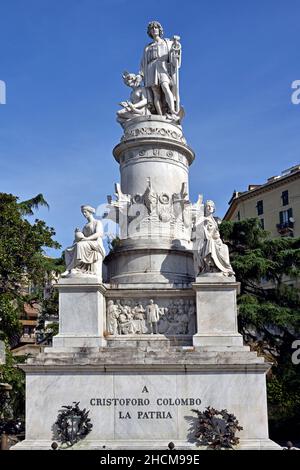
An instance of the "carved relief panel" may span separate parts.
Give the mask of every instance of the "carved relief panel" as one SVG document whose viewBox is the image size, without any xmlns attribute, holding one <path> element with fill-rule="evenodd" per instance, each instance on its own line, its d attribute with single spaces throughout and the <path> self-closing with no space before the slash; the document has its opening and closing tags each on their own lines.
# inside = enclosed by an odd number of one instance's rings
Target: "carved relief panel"
<svg viewBox="0 0 300 470">
<path fill-rule="evenodd" d="M 183 335 L 188 335 L 192 336 L 196 330 L 196 308 L 194 299 L 189 298 L 182 299 L 162 299 L 158 300 L 148 299 L 135 300 L 129 299 L 108 299 L 106 312 L 107 316 L 107 331 L 109 335 L 161 334 L 166 336 Z"/>
</svg>

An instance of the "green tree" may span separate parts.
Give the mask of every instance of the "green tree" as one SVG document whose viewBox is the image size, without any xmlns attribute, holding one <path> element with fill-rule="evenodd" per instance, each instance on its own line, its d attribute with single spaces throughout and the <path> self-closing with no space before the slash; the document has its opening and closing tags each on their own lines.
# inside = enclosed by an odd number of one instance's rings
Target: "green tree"
<svg viewBox="0 0 300 470">
<path fill-rule="evenodd" d="M 268 396 L 271 430 L 275 437 L 291 437 L 292 432 L 297 436 L 300 430 L 300 366 L 292 363 L 292 344 L 295 339 L 300 339 L 300 300 L 299 289 L 295 286 L 296 280 L 300 278 L 300 238 L 287 237 L 283 238 L 269 238 L 268 233 L 261 229 L 258 219 L 248 219 L 240 222 L 233 222 L 223 221 L 220 227 L 221 235 L 229 247 L 232 265 L 237 279 L 241 284 L 241 293 L 238 298 L 239 319 L 239 327 L 246 341 L 254 350 L 263 355 L 274 364 L 271 371 L 268 375 Z"/>
<path fill-rule="evenodd" d="M 53 238 L 55 234 L 54 229 L 47 226 L 44 221 L 36 219 L 32 224 L 27 217 L 32 216 L 34 211 L 41 205 L 49 206 L 41 194 L 29 200 L 20 202 L 17 197 L 11 194 L 0 193 L 0 224 L 1 228 L 0 235 L 0 339 L 4 340 L 7 346 L 7 360 L 2 372 L 3 379 L 13 386 L 12 403 L 15 414 L 20 416 L 20 411 L 24 402 L 24 380 L 22 371 L 15 368 L 16 362 L 9 350 L 13 346 L 17 344 L 21 331 L 19 318 L 24 309 L 24 304 L 44 303 L 43 294 L 45 281 L 55 271 L 61 271 L 62 267 L 60 260 L 52 259 L 46 256 L 44 251 L 46 247 L 59 249 L 60 245 Z M 30 292 L 25 288 L 29 286 L 35 287 Z"/>
</svg>

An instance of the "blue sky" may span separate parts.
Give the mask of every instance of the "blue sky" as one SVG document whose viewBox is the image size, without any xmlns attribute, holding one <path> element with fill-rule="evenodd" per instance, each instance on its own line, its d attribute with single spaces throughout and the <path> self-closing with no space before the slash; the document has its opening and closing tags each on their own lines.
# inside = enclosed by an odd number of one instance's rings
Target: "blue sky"
<svg viewBox="0 0 300 470">
<path fill-rule="evenodd" d="M 85 202 L 95 206 L 105 202 L 107 194 L 113 194 L 113 183 L 119 180 L 118 166 L 112 156 L 112 149 L 121 139 L 121 127 L 114 121 L 119 102 L 129 97 L 121 78 L 122 70 L 138 71 L 143 47 L 149 41 L 146 32 L 147 23 L 155 18 L 163 24 L 166 37 L 180 34 L 183 50 L 181 77 L 181 100 L 187 114 L 183 122 L 185 136 L 197 155 L 190 171 L 190 198 L 195 201 L 199 192 L 216 202 L 218 216 L 224 215 L 233 190 L 245 190 L 249 183 L 259 183 L 300 162 L 300 107 L 291 103 L 291 83 L 300 78 L 299 22 L 300 14 L 300 0 L 200 0 L 135 2 L 122 0 L 1 0 L 0 57 L 0 79 L 5 81 L 7 88 L 7 103 L 0 106 L 0 191 L 14 193 L 24 200 L 42 192 L 51 209 L 42 209 L 36 214 L 56 229 L 58 241 L 65 247 L 72 241 L 74 227 L 83 225 L 84 221 L 80 213 L 80 205 Z"/>
</svg>

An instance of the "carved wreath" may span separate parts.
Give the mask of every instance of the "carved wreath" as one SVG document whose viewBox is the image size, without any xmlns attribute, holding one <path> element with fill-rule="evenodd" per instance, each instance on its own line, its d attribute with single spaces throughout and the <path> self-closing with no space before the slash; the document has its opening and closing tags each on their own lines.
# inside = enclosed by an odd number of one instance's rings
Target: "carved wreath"
<svg viewBox="0 0 300 470">
<path fill-rule="evenodd" d="M 57 433 L 59 438 L 61 442 L 71 446 L 77 442 L 85 437 L 91 430 L 93 426 L 89 417 L 88 418 L 89 410 L 83 409 L 82 411 L 79 407 L 79 402 L 73 402 L 73 405 L 66 406 L 62 406 L 63 410 L 59 412 L 57 419 L 55 423 L 57 429 Z"/>
<path fill-rule="evenodd" d="M 235 436 L 235 433 L 243 429 L 234 415 L 230 413 L 225 409 L 220 411 L 210 407 L 207 407 L 203 412 L 193 409 L 192 411 L 198 415 L 198 420 L 197 420 L 195 436 L 199 441 L 199 445 L 205 445 L 212 449 L 232 448 L 239 443 L 239 438 Z"/>
</svg>

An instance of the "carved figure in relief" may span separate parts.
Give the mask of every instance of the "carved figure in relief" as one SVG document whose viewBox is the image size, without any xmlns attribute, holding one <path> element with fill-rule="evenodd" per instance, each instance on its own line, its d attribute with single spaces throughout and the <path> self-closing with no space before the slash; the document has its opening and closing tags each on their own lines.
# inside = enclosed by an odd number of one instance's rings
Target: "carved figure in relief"
<svg viewBox="0 0 300 470">
<path fill-rule="evenodd" d="M 165 334 L 168 329 L 169 325 L 168 314 L 168 308 L 166 307 L 162 307 L 160 310 L 160 318 L 158 326 L 158 330 L 160 334 Z"/>
<path fill-rule="evenodd" d="M 180 299 L 179 302 L 179 306 L 177 310 L 178 331 L 177 335 L 178 334 L 187 334 L 188 330 L 188 315 L 186 312 L 185 304 L 183 299 Z"/>
<path fill-rule="evenodd" d="M 138 334 L 142 334 L 147 333 L 148 330 L 145 321 L 145 310 L 142 304 L 138 303 L 133 309 L 133 316 L 135 327 L 136 333 Z"/>
<path fill-rule="evenodd" d="M 150 334 L 156 334 L 158 333 L 157 328 L 157 324 L 159 320 L 159 310 L 158 305 L 154 303 L 153 299 L 150 299 L 149 303 L 146 307 L 146 314 L 148 329 Z"/>
<path fill-rule="evenodd" d="M 117 335 L 118 333 L 118 325 L 119 311 L 117 305 L 114 305 L 114 301 L 109 299 L 107 309 L 107 330 L 109 334 L 113 335 Z"/>
<path fill-rule="evenodd" d="M 156 212 L 158 200 L 158 196 L 156 192 L 154 192 L 151 185 L 151 180 L 149 176 L 147 179 L 147 187 L 143 196 L 144 203 L 150 215 Z"/>
<path fill-rule="evenodd" d="M 132 320 L 127 315 L 124 310 L 120 313 L 118 320 L 119 320 L 119 333 L 127 335 L 128 334 L 134 334 L 135 332 L 135 328 Z"/>
</svg>

